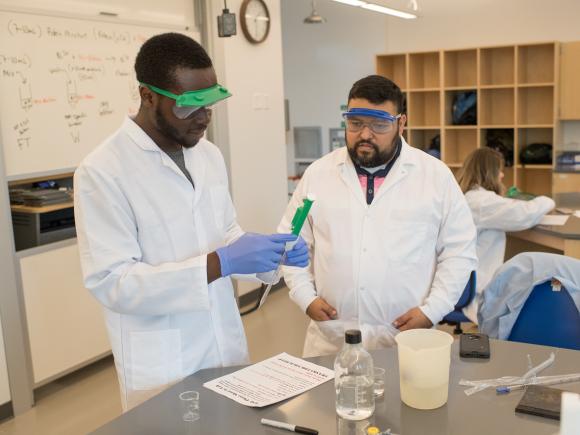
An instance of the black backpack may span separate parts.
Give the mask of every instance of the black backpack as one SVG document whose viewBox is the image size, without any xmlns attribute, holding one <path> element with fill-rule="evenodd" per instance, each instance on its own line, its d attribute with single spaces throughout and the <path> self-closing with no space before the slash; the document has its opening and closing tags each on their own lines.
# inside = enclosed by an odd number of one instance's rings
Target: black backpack
<svg viewBox="0 0 580 435">
<path fill-rule="evenodd" d="M 477 95 L 475 91 L 469 91 L 465 92 L 460 92 L 455 95 L 452 108 L 452 121 L 453 125 L 475 125 L 477 122 Z"/>
<path fill-rule="evenodd" d="M 552 145 L 545 143 L 533 143 L 524 147 L 520 152 L 520 162 L 523 164 L 552 164 Z"/>
</svg>

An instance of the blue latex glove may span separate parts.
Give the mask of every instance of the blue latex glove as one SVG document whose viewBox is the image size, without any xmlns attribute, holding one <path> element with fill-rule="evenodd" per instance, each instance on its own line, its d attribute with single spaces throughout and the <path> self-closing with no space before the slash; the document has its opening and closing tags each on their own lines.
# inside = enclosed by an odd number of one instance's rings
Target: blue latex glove
<svg viewBox="0 0 580 435">
<path fill-rule="evenodd" d="M 301 267 L 307 267 L 309 260 L 309 255 L 308 248 L 304 240 L 300 236 L 292 250 L 287 251 L 285 260 L 284 264 L 288 266 Z"/>
<path fill-rule="evenodd" d="M 234 274 L 251 274 L 255 273 L 268 272 L 276 269 L 280 261 L 285 250 L 285 243 L 294 241 L 297 237 L 291 234 L 281 234 L 265 235 L 253 233 L 247 233 L 231 244 L 215 250 L 219 257 L 222 277 Z"/>
</svg>

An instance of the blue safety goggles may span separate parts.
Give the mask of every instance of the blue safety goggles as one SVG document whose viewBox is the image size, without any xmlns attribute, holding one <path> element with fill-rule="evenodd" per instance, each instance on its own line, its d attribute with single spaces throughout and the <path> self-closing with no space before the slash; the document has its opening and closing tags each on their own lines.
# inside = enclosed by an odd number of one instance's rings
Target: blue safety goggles
<svg viewBox="0 0 580 435">
<path fill-rule="evenodd" d="M 372 117 L 380 119 L 386 121 L 394 122 L 401 117 L 401 114 L 393 115 L 385 111 L 373 109 L 363 108 L 350 108 L 347 112 L 343 112 L 342 116 L 346 118 L 353 116 L 359 116 Z"/>
<path fill-rule="evenodd" d="M 345 121 L 346 130 L 352 133 L 356 133 L 361 132 L 366 125 L 374 134 L 386 134 L 390 132 L 395 128 L 397 120 L 401 117 L 401 114 L 393 115 L 387 112 L 379 110 L 363 108 L 352 108 L 348 111 L 343 113 Z M 370 117 L 374 119 L 368 123 L 364 121 L 359 117 Z"/>
</svg>

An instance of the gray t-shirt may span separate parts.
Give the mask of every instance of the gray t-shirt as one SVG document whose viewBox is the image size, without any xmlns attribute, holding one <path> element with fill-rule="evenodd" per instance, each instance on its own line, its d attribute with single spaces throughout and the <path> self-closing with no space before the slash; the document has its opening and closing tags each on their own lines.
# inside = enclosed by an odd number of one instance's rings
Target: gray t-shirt
<svg viewBox="0 0 580 435">
<path fill-rule="evenodd" d="M 173 160 L 183 173 L 190 182 L 193 188 L 195 188 L 193 180 L 189 172 L 186 167 L 184 158 L 183 149 L 180 149 L 176 151 L 165 151 L 168 156 Z"/>
</svg>

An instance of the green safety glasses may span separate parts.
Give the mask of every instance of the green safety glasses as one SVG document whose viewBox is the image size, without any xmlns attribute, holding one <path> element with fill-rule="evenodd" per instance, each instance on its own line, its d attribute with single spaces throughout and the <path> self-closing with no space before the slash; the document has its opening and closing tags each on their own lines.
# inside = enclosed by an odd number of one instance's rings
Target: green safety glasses
<svg viewBox="0 0 580 435">
<path fill-rule="evenodd" d="M 176 117 L 183 120 L 191 117 L 199 110 L 203 108 L 207 110 L 212 108 L 217 103 L 224 100 L 232 95 L 226 88 L 218 84 L 208 88 L 194 91 L 188 91 L 178 95 L 145 83 L 139 83 L 154 92 L 172 99 L 176 102 L 173 108 L 173 112 Z"/>
</svg>

